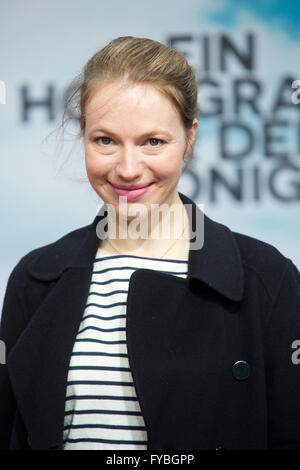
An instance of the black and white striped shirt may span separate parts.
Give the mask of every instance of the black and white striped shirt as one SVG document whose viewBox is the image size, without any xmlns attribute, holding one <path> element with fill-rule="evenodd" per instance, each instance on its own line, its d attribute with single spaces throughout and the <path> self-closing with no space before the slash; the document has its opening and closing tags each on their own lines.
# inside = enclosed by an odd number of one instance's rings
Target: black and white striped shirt
<svg viewBox="0 0 300 470">
<path fill-rule="evenodd" d="M 130 255 L 104 255 L 99 248 L 94 262 L 93 271 L 87 302 L 74 345 L 69 366 L 67 382 L 63 439 L 65 450 L 79 449 L 84 450 L 143 450 L 147 449 L 147 432 L 136 393 L 128 361 L 126 338 L 126 309 L 129 279 L 135 270 L 143 268 L 155 270 L 187 278 L 188 260 L 156 259 Z"/>
</svg>

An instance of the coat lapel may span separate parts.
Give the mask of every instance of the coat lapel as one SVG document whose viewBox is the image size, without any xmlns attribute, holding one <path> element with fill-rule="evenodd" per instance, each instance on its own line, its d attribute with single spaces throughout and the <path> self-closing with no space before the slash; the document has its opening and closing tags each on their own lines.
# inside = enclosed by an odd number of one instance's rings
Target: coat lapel
<svg viewBox="0 0 300 470">
<path fill-rule="evenodd" d="M 74 232 L 68 235 L 54 244 L 45 247 L 28 267 L 30 282 L 52 284 L 53 286 L 37 309 L 9 355 L 7 364 L 18 407 L 28 433 L 28 443 L 32 449 L 52 449 L 59 448 L 62 444 L 64 420 L 64 412 L 68 369 L 74 343 L 87 300 L 95 255 L 99 245 L 99 240 L 96 235 L 95 227 L 99 218 L 95 218 L 94 222 L 89 226 Z"/>
<path fill-rule="evenodd" d="M 60 445 L 62 439 L 65 399 L 68 368 L 73 345 L 83 313 L 88 292 L 91 273 L 91 269 L 73 268 L 65 272 L 36 312 L 11 353 L 8 360 L 8 367 L 13 388 L 15 392 L 18 406 L 28 432 L 30 446 L 34 449 L 46 449 Z"/>
<path fill-rule="evenodd" d="M 226 335 L 223 328 L 226 323 L 226 312 L 217 295 L 204 286 L 201 293 L 199 289 L 190 289 L 186 280 L 162 273 L 153 274 L 150 270 L 141 270 L 132 274 L 127 306 L 127 323 L 126 327 L 129 363 L 134 383 L 147 431 L 149 450 L 174 449 L 200 449 L 211 440 L 212 448 L 216 437 L 216 429 L 212 425 L 221 413 L 218 394 L 224 380 L 224 373 L 228 375 L 228 364 L 224 364 L 228 358 L 230 339 L 235 334 Z M 212 430 L 212 434 L 203 436 L 203 429 Z M 206 414 L 208 409 L 212 410 L 210 414 Z"/>
</svg>

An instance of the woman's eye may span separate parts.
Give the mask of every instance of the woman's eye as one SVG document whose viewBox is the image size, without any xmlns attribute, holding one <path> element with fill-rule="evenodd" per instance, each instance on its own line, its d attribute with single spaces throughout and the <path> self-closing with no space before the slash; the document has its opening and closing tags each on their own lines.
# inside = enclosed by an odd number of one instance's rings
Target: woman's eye
<svg viewBox="0 0 300 470">
<path fill-rule="evenodd" d="M 102 144 L 107 145 L 111 143 L 111 139 L 107 137 L 98 137 L 96 140 L 96 142 L 101 141 Z"/>
<path fill-rule="evenodd" d="M 151 146 L 156 146 L 163 141 L 161 139 L 151 138 L 150 137 L 149 142 Z"/>
</svg>

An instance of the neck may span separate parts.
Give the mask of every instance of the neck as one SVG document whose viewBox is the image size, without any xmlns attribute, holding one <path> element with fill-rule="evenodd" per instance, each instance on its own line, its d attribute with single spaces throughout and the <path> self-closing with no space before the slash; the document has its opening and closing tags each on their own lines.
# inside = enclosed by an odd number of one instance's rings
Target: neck
<svg viewBox="0 0 300 470">
<path fill-rule="evenodd" d="M 122 223 L 122 228 L 119 223 L 119 217 L 113 218 L 108 212 L 108 238 L 101 242 L 101 247 L 105 248 L 108 244 L 114 248 L 118 253 L 134 253 L 139 254 L 144 253 L 153 254 L 157 256 L 158 252 L 163 252 L 178 239 L 186 240 L 189 233 L 189 222 L 187 213 L 177 191 L 171 201 L 159 206 L 154 210 L 151 208 L 145 215 L 128 220 L 126 224 Z M 182 232 L 185 227 L 184 235 Z"/>
</svg>

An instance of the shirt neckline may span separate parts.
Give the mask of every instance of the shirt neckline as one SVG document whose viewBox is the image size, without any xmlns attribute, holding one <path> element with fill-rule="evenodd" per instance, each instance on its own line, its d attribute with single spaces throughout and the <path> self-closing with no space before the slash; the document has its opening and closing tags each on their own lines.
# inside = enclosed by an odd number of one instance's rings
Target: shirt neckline
<svg viewBox="0 0 300 470">
<path fill-rule="evenodd" d="M 177 262 L 182 263 L 186 263 L 188 262 L 188 258 L 182 259 L 183 258 L 177 259 L 170 259 L 166 258 L 164 259 L 148 257 L 138 255 L 118 254 L 103 254 L 101 253 L 101 249 L 98 249 L 96 254 L 96 258 L 114 258 L 119 257 L 126 258 L 124 257 L 132 258 L 149 260 L 160 261 Z"/>
</svg>

